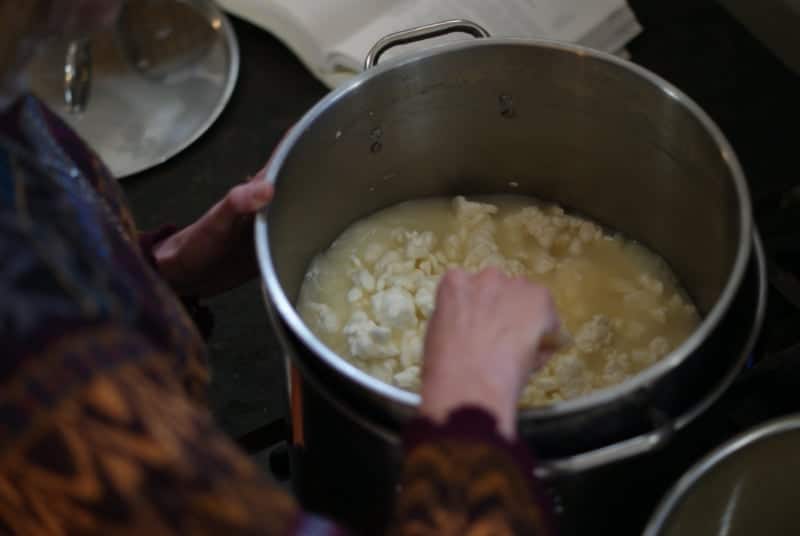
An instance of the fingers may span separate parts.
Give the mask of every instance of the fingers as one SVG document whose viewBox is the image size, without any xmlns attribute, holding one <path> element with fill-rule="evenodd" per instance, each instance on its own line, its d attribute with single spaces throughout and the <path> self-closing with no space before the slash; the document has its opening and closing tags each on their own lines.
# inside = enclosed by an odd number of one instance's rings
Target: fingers
<svg viewBox="0 0 800 536">
<path fill-rule="evenodd" d="M 470 284 L 471 281 L 475 283 L 473 290 L 476 289 L 483 291 L 487 290 L 491 291 L 508 280 L 507 276 L 497 268 L 489 267 L 476 274 L 471 274 L 461 269 L 455 268 L 448 270 L 443 277 L 439 287 L 439 293 L 451 293 Z"/>
<path fill-rule="evenodd" d="M 541 329 L 542 342 L 558 343 L 562 340 L 561 326 L 554 300 L 548 288 L 536 286 L 536 291 L 537 307 L 542 318 Z"/>
<path fill-rule="evenodd" d="M 457 288 L 466 282 L 469 277 L 467 273 L 460 269 L 449 269 L 442 278 L 439 287 L 439 292 L 446 292 L 450 289 Z"/>
<path fill-rule="evenodd" d="M 436 291 L 436 304 L 446 304 L 452 300 L 456 300 L 458 295 L 465 289 L 469 276 L 467 273 L 459 269 L 451 269 L 446 272 L 439 284 Z"/>
<path fill-rule="evenodd" d="M 273 199 L 274 189 L 272 184 L 262 180 L 257 180 L 253 179 L 230 190 L 225 199 L 224 203 L 227 209 L 234 215 L 252 215 L 265 207 Z"/>
<path fill-rule="evenodd" d="M 536 344 L 538 353 L 544 355 L 544 362 L 551 355 L 569 343 L 570 339 L 569 335 L 563 330 L 561 324 L 553 298 L 548 289 L 541 287 L 536 287 L 536 294 L 532 297 L 536 302 L 535 308 L 536 327 L 538 331 Z"/>
</svg>

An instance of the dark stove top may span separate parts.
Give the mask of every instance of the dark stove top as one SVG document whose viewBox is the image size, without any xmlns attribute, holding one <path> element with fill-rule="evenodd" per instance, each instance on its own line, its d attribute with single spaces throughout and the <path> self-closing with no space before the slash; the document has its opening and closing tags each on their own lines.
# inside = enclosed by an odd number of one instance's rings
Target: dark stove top
<svg viewBox="0 0 800 536">
<path fill-rule="evenodd" d="M 787 349 L 800 341 L 800 186 L 794 186 L 776 195 L 768 202 L 762 201 L 758 221 L 761 233 L 764 238 L 766 251 L 768 258 L 768 271 L 771 293 L 763 337 L 762 357 L 770 357 Z"/>
</svg>

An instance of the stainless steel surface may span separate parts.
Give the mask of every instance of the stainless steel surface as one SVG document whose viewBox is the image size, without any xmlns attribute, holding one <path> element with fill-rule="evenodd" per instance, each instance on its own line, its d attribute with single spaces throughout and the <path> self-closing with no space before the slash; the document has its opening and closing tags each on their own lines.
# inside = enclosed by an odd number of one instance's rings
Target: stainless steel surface
<svg viewBox="0 0 800 536">
<path fill-rule="evenodd" d="M 186 24 L 203 24 L 212 29 L 213 41 L 204 55 L 190 65 L 183 63 L 183 68 L 169 76 L 156 79 L 143 75 L 140 69 L 130 63 L 113 31 L 104 32 L 93 37 L 92 93 L 84 113 L 70 114 L 64 102 L 64 60 L 68 43 L 64 41 L 52 41 L 32 65 L 30 76 L 32 90 L 37 94 L 92 146 L 106 163 L 115 177 L 122 178 L 162 163 L 181 151 L 202 135 L 213 123 L 225 107 L 235 87 L 239 66 L 239 50 L 235 35 L 227 18 L 209 1 L 194 6 L 207 5 L 206 11 L 195 10 L 196 16 L 178 18 Z"/>
<path fill-rule="evenodd" d="M 85 111 L 91 91 L 92 68 L 91 43 L 89 39 L 80 39 L 69 43 L 64 64 L 64 102 L 69 113 L 80 113 Z"/>
<path fill-rule="evenodd" d="M 157 82 L 173 84 L 192 75 L 195 67 L 205 58 L 216 39 L 216 28 L 218 24 L 218 13 L 211 0 L 130 0 L 125 3 L 116 26 L 120 48 L 132 67 L 145 77 Z"/>
<path fill-rule="evenodd" d="M 481 26 L 470 21 L 455 19 L 435 23 L 412 29 L 396 32 L 380 39 L 367 53 L 364 64 L 364 69 L 366 70 L 376 66 L 382 55 L 392 48 L 406 44 L 417 42 L 453 33 L 466 33 L 478 38 L 485 38 L 490 37 L 489 32 Z"/>
<path fill-rule="evenodd" d="M 764 534 L 800 534 L 800 517 L 796 512 L 800 491 L 797 484 L 800 477 L 800 458 L 796 455 L 800 447 L 800 415 L 791 415 L 759 426 L 734 438 L 705 457 L 687 472 L 666 495 L 644 532 L 646 536 L 669 535 L 715 535 L 726 536 Z"/>
<path fill-rule="evenodd" d="M 587 452 L 562 459 L 548 460 L 541 463 L 534 470 L 535 476 L 541 479 L 550 479 L 578 473 L 620 461 L 650 452 L 662 447 L 667 443 L 674 433 L 674 427 L 671 422 L 661 428 L 651 433 L 631 438 Z"/>
<path fill-rule="evenodd" d="M 555 201 L 638 240 L 661 254 L 671 265 L 705 316 L 700 326 L 688 340 L 659 363 L 623 384 L 578 399 L 521 412 L 521 434 L 544 439 L 555 429 L 579 438 L 581 429 L 602 435 L 591 448 L 575 444 L 576 454 L 613 443 L 630 420 L 645 420 L 630 437 L 659 428 L 658 423 L 675 418 L 696 402 L 674 388 L 703 368 L 710 356 L 704 345 L 723 319 L 740 285 L 751 251 L 752 226 L 749 195 L 739 164 L 723 135 L 695 103 L 664 80 L 627 61 L 581 47 L 556 43 L 490 38 L 444 46 L 410 57 L 378 65 L 327 96 L 292 129 L 271 159 L 266 178 L 276 185 L 276 201 L 256 221 L 256 241 L 264 283 L 285 329 L 295 362 L 334 391 L 389 422 L 399 423 L 413 413 L 420 397 L 378 381 L 340 358 L 320 342 L 303 323 L 292 306 L 311 258 L 328 246 L 349 223 L 389 205 L 414 198 L 460 194 L 516 193 Z M 730 355 L 726 370 L 736 368 L 742 356 Z"/>
</svg>

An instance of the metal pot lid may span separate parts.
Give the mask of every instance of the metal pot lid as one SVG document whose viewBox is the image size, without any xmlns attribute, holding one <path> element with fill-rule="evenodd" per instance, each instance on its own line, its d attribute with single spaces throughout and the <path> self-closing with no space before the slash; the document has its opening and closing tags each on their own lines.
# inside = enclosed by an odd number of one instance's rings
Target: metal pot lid
<svg viewBox="0 0 800 536">
<path fill-rule="evenodd" d="M 126 177 L 164 162 L 190 145 L 210 127 L 221 113 L 232 94 L 238 75 L 240 58 L 237 40 L 229 20 L 210 1 L 160 0 L 136 0 L 127 4 L 115 29 L 96 34 L 88 41 L 90 45 L 87 72 L 91 79 L 86 106 L 82 112 L 71 112 L 67 103 L 70 59 L 81 58 L 75 51 L 75 44 L 61 39 L 47 44 L 30 69 L 30 88 L 41 98 L 99 154 L 116 178 Z"/>
<path fill-rule="evenodd" d="M 768 422 L 738 436 L 718 448 L 699 462 L 682 477 L 661 503 L 645 531 L 645 536 L 668 535 L 722 535 L 726 536 L 764 534 L 800 534 L 800 518 L 795 511 L 800 500 L 800 455 L 800 413 Z"/>
</svg>

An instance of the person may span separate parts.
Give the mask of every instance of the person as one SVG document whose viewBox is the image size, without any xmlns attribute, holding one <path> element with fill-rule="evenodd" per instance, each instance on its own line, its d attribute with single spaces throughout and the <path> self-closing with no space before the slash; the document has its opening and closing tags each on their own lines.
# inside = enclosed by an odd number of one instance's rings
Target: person
<svg viewBox="0 0 800 536">
<path fill-rule="evenodd" d="M 25 92 L 22 71 L 41 40 L 55 32 L 78 34 L 112 23 L 121 5 L 118 0 L 0 0 L 0 345 L 0 532 L 14 534 L 341 534 L 347 529 L 300 509 L 293 499 L 273 485 L 215 425 L 204 401 L 208 378 L 204 344 L 181 302 L 225 291 L 256 275 L 252 243 L 252 217 L 270 201 L 274 190 L 261 176 L 236 186 L 201 218 L 184 229 L 141 233 L 136 227 L 116 183 L 94 153 L 36 98 Z M 421 413 L 405 430 L 402 481 L 387 532 L 395 534 L 549 534 L 553 529 L 546 502 L 533 478 L 531 457 L 516 437 L 516 400 L 528 375 L 547 360 L 550 350 L 543 342 L 559 329 L 553 301 L 545 289 L 490 269 L 475 275 L 453 270 L 443 278 L 425 341 Z"/>
</svg>

